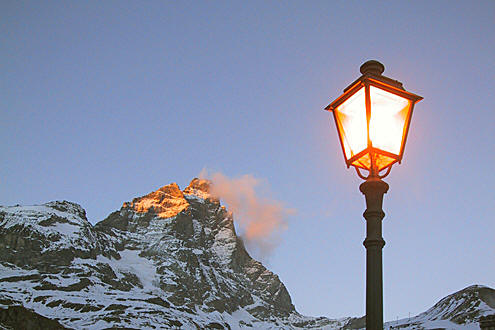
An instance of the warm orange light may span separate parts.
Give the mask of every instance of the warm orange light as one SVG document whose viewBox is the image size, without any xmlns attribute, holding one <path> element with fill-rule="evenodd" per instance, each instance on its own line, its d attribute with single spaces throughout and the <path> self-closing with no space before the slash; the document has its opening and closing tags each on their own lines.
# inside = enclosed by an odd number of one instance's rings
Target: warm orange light
<svg viewBox="0 0 495 330">
<path fill-rule="evenodd" d="M 347 159 L 349 159 L 360 152 L 367 148 L 367 124 L 365 106 L 365 89 L 363 86 L 359 91 L 352 96 L 339 106 L 337 108 L 335 113 L 339 127 L 339 132 L 341 135 L 341 139 L 343 142 L 345 155 Z"/>
<path fill-rule="evenodd" d="M 373 155 L 375 164 L 378 170 L 380 171 L 397 161 L 397 157 L 391 157 L 383 155 L 379 153 L 374 152 Z M 352 166 L 354 166 L 368 170 L 370 170 L 371 166 L 371 159 L 370 154 L 372 153 L 366 153 L 359 158 L 351 163 Z"/>
<path fill-rule="evenodd" d="M 367 89 L 364 85 L 334 109 L 334 113 L 343 147 L 346 160 L 351 165 L 366 169 L 371 169 L 371 154 L 373 154 L 374 161 L 379 171 L 399 160 L 406 131 L 412 102 L 408 99 L 371 85 Z M 369 113 L 366 108 L 366 94 L 369 90 Z"/>
<path fill-rule="evenodd" d="M 401 146 L 406 127 L 405 126 L 408 118 L 411 101 L 376 87 L 370 85 L 371 113 L 369 131 L 371 143 L 372 147 L 397 155 L 401 153 Z"/>
<path fill-rule="evenodd" d="M 376 170 L 380 171 L 401 160 L 412 108 L 417 99 L 411 98 L 407 92 L 401 91 L 393 93 L 394 89 L 384 88 L 380 85 L 368 84 L 370 85 L 360 84 L 349 90 L 340 98 L 334 102 L 335 106 L 328 106 L 333 110 L 347 165 L 370 170 L 373 162 Z M 368 107 L 366 101 L 369 96 L 369 102 Z"/>
<path fill-rule="evenodd" d="M 370 171 L 370 177 L 380 177 L 380 172 L 385 169 L 389 170 L 394 163 L 401 161 L 414 105 L 422 99 L 422 97 L 406 91 L 400 82 L 382 75 L 385 66 L 376 61 L 369 61 L 361 66 L 360 70 L 363 75 L 346 88 L 341 96 L 328 105 L 325 109 L 333 112 L 342 148 L 347 166 L 353 166 Z"/>
</svg>

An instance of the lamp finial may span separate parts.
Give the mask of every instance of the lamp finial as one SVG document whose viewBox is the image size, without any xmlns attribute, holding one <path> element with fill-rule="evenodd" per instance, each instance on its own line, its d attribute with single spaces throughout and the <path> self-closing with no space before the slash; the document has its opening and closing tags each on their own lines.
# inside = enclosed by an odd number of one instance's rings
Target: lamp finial
<svg viewBox="0 0 495 330">
<path fill-rule="evenodd" d="M 369 74 L 377 76 L 381 75 L 384 72 L 385 68 L 383 64 L 375 60 L 370 60 L 362 64 L 360 68 L 360 72 L 364 75 L 365 74 Z"/>
</svg>

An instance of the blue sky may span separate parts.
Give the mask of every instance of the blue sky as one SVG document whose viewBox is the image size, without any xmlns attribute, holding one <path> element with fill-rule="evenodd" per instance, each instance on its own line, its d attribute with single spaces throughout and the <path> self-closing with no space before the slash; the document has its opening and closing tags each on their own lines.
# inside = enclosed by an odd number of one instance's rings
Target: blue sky
<svg viewBox="0 0 495 330">
<path fill-rule="evenodd" d="M 0 150 L 0 205 L 43 203 L 60 198 L 78 202 L 85 208 L 91 222 L 96 223 L 127 201 L 175 181 L 183 188 L 204 168 L 233 177 L 250 174 L 268 183 L 272 197 L 297 210 L 283 235 L 281 243 L 266 263 L 284 281 L 300 313 L 333 317 L 364 315 L 364 198 L 358 190 L 360 181 L 353 170 L 346 170 L 331 115 L 322 109 L 359 75 L 359 66 L 368 59 L 376 59 L 385 64 L 385 74 L 404 83 L 405 88 L 424 97 L 415 109 L 402 165 L 395 166 L 387 180 L 391 187 L 385 198 L 384 239 L 384 271 L 385 319 L 390 320 L 423 311 L 443 296 L 475 283 L 495 287 L 494 201 L 495 79 L 495 3 L 491 1 L 372 2 L 345 1 L 103 1 L 74 2 L 64 1 L 3 1 L 0 5 Z"/>
</svg>

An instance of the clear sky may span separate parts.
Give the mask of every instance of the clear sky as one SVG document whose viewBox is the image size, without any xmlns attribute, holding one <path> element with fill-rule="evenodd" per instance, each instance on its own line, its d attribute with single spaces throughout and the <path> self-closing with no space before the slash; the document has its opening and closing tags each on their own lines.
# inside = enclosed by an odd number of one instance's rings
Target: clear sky
<svg viewBox="0 0 495 330">
<path fill-rule="evenodd" d="M 384 202 L 384 278 L 385 320 L 422 312 L 444 296 L 474 283 L 495 287 L 495 169 L 495 1 L 223 1 L 1 1 L 0 6 L 0 205 L 33 204 L 62 199 L 78 202 L 86 209 L 90 221 L 95 224 L 127 201 L 175 181 L 183 188 L 204 168 L 234 177 L 248 173 L 269 183 L 272 197 L 297 210 L 273 255 L 265 262 L 287 286 L 297 310 L 304 314 L 334 317 L 364 315 L 364 198 L 358 190 L 360 181 L 354 171 L 345 167 L 332 118 L 322 109 L 359 75 L 359 66 L 368 59 L 377 59 L 386 65 L 385 74 L 403 82 L 406 89 L 425 97 L 415 108 L 403 162 L 385 180 L 391 185 Z"/>
</svg>

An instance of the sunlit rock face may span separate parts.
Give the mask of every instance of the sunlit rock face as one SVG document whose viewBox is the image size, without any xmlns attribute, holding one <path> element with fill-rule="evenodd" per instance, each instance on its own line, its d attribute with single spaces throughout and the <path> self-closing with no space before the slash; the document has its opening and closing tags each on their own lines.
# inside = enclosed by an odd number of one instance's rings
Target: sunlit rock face
<svg viewBox="0 0 495 330">
<path fill-rule="evenodd" d="M 169 218 L 175 216 L 187 208 L 189 205 L 180 189 L 176 183 L 172 183 L 142 197 L 136 198 L 130 203 L 124 203 L 123 208 L 129 208 L 139 213 L 148 213 L 150 212 L 156 214 L 162 218 Z"/>
<path fill-rule="evenodd" d="M 53 320 L 68 328 L 113 328 L 219 328 L 232 329 L 247 328 L 270 329 L 317 328 L 334 329 L 363 327 L 363 319 L 343 318 L 338 320 L 302 316 L 296 311 L 286 288 L 278 277 L 249 255 L 235 230 L 233 215 L 210 193 L 211 183 L 206 180 L 195 179 L 182 192 L 175 182 L 127 203 L 94 226 L 89 223 L 84 210 L 77 204 L 65 201 L 48 203 L 41 205 L 0 207 L 0 308 L 18 305 L 29 311 L 23 314 L 33 324 L 46 318 Z M 479 287 L 478 295 L 469 293 L 469 304 L 460 303 L 467 295 L 459 295 L 445 303 L 440 302 L 426 316 L 417 319 L 415 326 L 422 326 L 432 318 L 448 318 L 457 325 L 472 324 L 481 316 L 495 312 L 494 307 L 485 301 L 495 301 L 492 289 Z M 21 319 L 19 309 L 13 308 L 0 313 L 0 328 L 10 326 Z"/>
<path fill-rule="evenodd" d="M 205 200 L 216 200 L 216 198 L 210 194 L 211 188 L 211 181 L 202 179 L 194 178 L 186 189 L 184 189 L 184 195 L 188 196 L 190 198 L 199 198 Z"/>
</svg>

